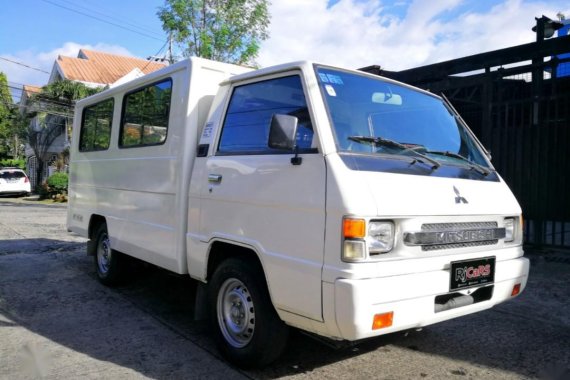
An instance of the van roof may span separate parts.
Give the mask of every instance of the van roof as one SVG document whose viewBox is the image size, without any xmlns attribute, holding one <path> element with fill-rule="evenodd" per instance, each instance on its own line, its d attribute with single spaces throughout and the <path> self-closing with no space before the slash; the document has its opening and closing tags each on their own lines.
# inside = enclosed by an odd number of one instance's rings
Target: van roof
<svg viewBox="0 0 570 380">
<path fill-rule="evenodd" d="M 227 80 L 220 84 L 234 83 L 255 78 L 257 77 L 275 74 L 296 69 L 310 71 L 315 65 L 333 68 L 365 76 L 369 76 L 378 79 L 378 75 L 373 74 L 353 69 L 344 68 L 333 65 L 304 60 L 289 62 L 255 70 L 256 69 L 231 64 L 214 61 L 198 57 L 191 57 L 151 73 L 144 76 L 109 89 L 79 101 L 78 106 L 85 102 L 92 103 L 100 98 L 104 98 L 111 94 L 127 91 L 132 87 L 137 86 L 142 83 L 151 83 L 161 77 L 169 73 L 184 69 L 194 64 L 202 64 L 203 66 L 215 68 L 215 67 L 227 69 L 234 68 L 236 72 L 242 72 L 239 74 L 230 76 Z M 424 90 L 389 78 L 381 77 L 384 81 L 398 84 L 439 98 L 437 95 Z"/>
</svg>

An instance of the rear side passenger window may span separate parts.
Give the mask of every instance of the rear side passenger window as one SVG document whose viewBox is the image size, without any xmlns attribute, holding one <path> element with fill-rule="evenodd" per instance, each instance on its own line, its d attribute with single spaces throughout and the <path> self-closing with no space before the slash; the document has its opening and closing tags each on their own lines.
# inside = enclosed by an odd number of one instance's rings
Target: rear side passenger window
<svg viewBox="0 0 570 380">
<path fill-rule="evenodd" d="M 298 118 L 297 144 L 301 152 L 313 152 L 313 129 L 300 77 L 295 75 L 239 86 L 234 89 L 225 118 L 218 150 L 219 154 L 268 154 L 277 153 L 268 147 L 268 142 L 271 119 L 274 114 L 287 114 Z"/>
<path fill-rule="evenodd" d="M 119 146 L 123 148 L 156 145 L 163 144 L 166 140 L 168 127 L 172 87 L 172 80 L 168 79 L 142 88 L 129 93 L 124 97 L 122 121 L 121 125 Z"/>
<path fill-rule="evenodd" d="M 80 129 L 80 136 L 79 151 L 83 152 L 92 151 L 99 151 L 108 149 L 110 141 L 114 104 L 114 99 L 111 98 L 91 106 L 85 107 L 83 111 L 82 121 Z"/>
</svg>

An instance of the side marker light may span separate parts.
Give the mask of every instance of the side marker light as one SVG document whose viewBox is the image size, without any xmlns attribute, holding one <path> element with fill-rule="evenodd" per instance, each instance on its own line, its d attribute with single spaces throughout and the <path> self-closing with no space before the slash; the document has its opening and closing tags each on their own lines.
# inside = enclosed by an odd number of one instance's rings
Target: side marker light
<svg viewBox="0 0 570 380">
<path fill-rule="evenodd" d="M 374 315 L 372 330 L 377 330 L 382 328 L 386 328 L 392 326 L 393 322 L 393 312 L 387 312 L 389 313 L 378 314 Z"/>
<path fill-rule="evenodd" d="M 515 284 L 512 290 L 511 296 L 513 297 L 519 294 L 521 290 L 521 284 L 519 283 L 517 284 Z"/>
</svg>

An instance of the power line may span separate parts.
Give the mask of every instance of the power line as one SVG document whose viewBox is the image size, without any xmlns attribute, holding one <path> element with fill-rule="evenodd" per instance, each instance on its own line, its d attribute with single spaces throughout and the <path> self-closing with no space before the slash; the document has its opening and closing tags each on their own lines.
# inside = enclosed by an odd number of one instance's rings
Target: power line
<svg viewBox="0 0 570 380">
<path fill-rule="evenodd" d="M 157 40 L 162 41 L 162 39 L 156 37 L 146 33 L 129 28 L 124 26 L 92 15 L 60 4 L 53 2 L 49 0 L 41 0 L 52 5 L 80 14 L 85 16 L 117 27 L 143 36 Z"/>
<path fill-rule="evenodd" d="M 0 85 L 0 86 L 5 87 L 7 87 L 11 89 L 22 91 L 24 91 L 23 87 L 16 86 L 12 86 L 8 84 L 9 85 L 1 84 Z"/>
<path fill-rule="evenodd" d="M 67 0 L 58 0 L 59 2 L 63 2 L 69 4 L 75 8 L 83 9 L 89 12 L 93 12 L 98 14 L 109 19 L 117 21 L 121 23 L 129 25 L 135 28 L 149 33 L 158 36 L 163 36 L 155 31 L 157 30 L 151 28 L 147 26 L 143 27 L 138 23 L 128 22 L 125 18 L 121 18 L 110 15 L 106 13 L 93 8 L 83 6 L 75 3 L 75 2 Z"/>
<path fill-rule="evenodd" d="M 9 85 L 0 84 L 0 87 L 10 88 L 10 94 L 14 103 L 18 103 L 20 102 L 22 98 L 24 93 L 24 89 L 22 87 L 18 87 Z M 16 84 L 13 82 L 8 82 L 14 84 Z"/>
<path fill-rule="evenodd" d="M 62 127 L 64 126 L 64 124 L 55 122 L 48 122 L 44 121 L 40 123 L 47 126 L 51 126 Z M 38 130 L 33 130 L 33 128 L 31 128 L 33 133 L 41 133 L 45 132 L 43 130 L 37 131 Z M 60 115 L 53 115 L 56 116 L 62 116 Z"/>
<path fill-rule="evenodd" d="M 53 111 L 37 110 L 37 112 L 40 112 L 57 116 L 61 116 L 69 118 L 73 118 L 74 114 L 68 114 L 61 112 Z M 22 107 L 25 108 L 29 108 L 32 106 L 22 106 L 18 104 L 9 102 L 7 102 L 0 100 L 0 103 L 2 103 L 9 107 L 18 108 Z"/>
<path fill-rule="evenodd" d="M 155 56 L 158 56 L 165 47 L 166 47 L 170 40 L 170 38 L 168 38 L 164 44 L 154 55 Z M 154 56 L 152 56 L 148 58 L 150 59 L 149 60 L 142 69 L 141 71 L 144 72 L 144 71 L 152 61 L 150 58 Z"/>
<path fill-rule="evenodd" d="M 39 93 L 34 93 L 34 95 L 36 95 L 37 102 L 44 104 L 50 104 L 55 106 L 66 107 L 71 109 L 74 108 L 74 101 L 71 103 L 66 102 L 58 100 L 48 97 L 46 97 L 46 95 Z M 18 91 L 24 92 L 24 89 L 22 88 L 8 85 L 0 84 L 1 87 L 4 87 Z M 23 95 L 19 94 L 21 95 L 16 95 L 21 97 Z"/>
<path fill-rule="evenodd" d="M 74 101 L 72 101 L 73 103 L 69 103 L 57 100 L 40 93 L 34 93 L 37 97 L 38 102 L 55 105 L 56 106 L 60 106 L 64 107 L 73 108 L 73 106 Z M 0 86 L 9 88 L 18 91 L 24 92 L 24 89 L 22 88 L 8 85 L 0 84 Z"/>
<path fill-rule="evenodd" d="M 41 89 L 41 88 L 45 86 L 45 85 L 38 86 L 34 85 L 26 84 L 21 83 L 8 80 L 8 83 L 13 85 L 22 86 L 28 86 L 37 87 Z"/>
<path fill-rule="evenodd" d="M 16 64 L 21 66 L 29 68 L 43 73 L 49 74 L 51 73 L 42 69 L 36 68 L 28 65 L 21 62 L 15 61 L 4 57 L 0 57 L 0 59 Z"/>
</svg>

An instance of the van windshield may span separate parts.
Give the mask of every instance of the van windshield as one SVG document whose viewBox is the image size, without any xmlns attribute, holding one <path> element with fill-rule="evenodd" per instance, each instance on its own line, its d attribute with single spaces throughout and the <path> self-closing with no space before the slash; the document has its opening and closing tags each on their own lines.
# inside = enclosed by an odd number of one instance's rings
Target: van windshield
<svg viewBox="0 0 570 380">
<path fill-rule="evenodd" d="M 336 139 L 338 151 L 343 152 L 377 155 L 381 154 L 387 158 L 406 155 L 412 160 L 423 162 L 437 169 L 440 164 L 463 165 L 473 166 L 483 174 L 490 165 L 484 155 L 468 132 L 441 99 L 410 88 L 367 76 L 321 67 L 317 67 L 317 73 L 322 93 L 326 103 Z"/>
</svg>

